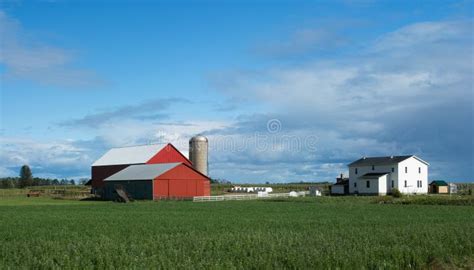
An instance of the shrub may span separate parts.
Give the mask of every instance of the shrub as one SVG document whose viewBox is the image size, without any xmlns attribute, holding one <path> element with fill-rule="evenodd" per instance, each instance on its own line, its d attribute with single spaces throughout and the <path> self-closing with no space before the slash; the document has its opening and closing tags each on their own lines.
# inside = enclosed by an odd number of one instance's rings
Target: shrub
<svg viewBox="0 0 474 270">
<path fill-rule="evenodd" d="M 400 198 L 402 197 L 402 193 L 396 188 L 392 189 L 392 196 L 396 198 Z"/>
<path fill-rule="evenodd" d="M 373 200 L 374 203 L 383 204 L 389 204 L 393 203 L 393 198 L 389 196 L 376 196 Z"/>
</svg>

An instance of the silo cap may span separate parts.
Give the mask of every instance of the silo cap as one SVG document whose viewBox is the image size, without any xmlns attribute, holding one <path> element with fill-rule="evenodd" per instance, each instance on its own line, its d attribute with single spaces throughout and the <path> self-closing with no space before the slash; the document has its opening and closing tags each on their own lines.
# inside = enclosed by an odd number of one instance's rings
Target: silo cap
<svg viewBox="0 0 474 270">
<path fill-rule="evenodd" d="M 190 141 L 208 142 L 208 139 L 204 136 L 200 134 L 199 134 L 195 136 L 190 139 Z"/>
</svg>

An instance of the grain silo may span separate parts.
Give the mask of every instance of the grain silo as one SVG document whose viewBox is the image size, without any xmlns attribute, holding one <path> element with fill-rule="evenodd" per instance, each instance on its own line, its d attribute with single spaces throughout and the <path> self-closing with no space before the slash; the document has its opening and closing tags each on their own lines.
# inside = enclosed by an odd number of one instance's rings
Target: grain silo
<svg viewBox="0 0 474 270">
<path fill-rule="evenodd" d="M 189 144 L 189 158 L 192 163 L 193 168 L 207 176 L 208 174 L 208 139 L 204 136 L 200 135 L 196 135 L 190 139 Z"/>
</svg>

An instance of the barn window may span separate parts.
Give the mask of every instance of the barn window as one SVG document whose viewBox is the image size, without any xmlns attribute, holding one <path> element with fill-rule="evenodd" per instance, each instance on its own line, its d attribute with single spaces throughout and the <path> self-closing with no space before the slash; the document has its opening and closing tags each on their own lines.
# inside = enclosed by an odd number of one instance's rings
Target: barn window
<svg viewBox="0 0 474 270">
<path fill-rule="evenodd" d="M 357 182 L 354 182 L 354 187 L 357 187 Z"/>
<path fill-rule="evenodd" d="M 421 167 L 418 168 L 419 174 L 421 174 Z"/>
<path fill-rule="evenodd" d="M 391 171 L 394 172 L 394 168 L 392 166 Z"/>
<path fill-rule="evenodd" d="M 408 169 L 409 168 L 405 167 L 405 173 L 408 173 Z"/>
<path fill-rule="evenodd" d="M 369 188 L 370 188 L 370 181 L 366 181 L 366 187 Z"/>
<path fill-rule="evenodd" d="M 391 187 L 394 188 L 394 180 L 392 180 L 391 183 Z"/>
<path fill-rule="evenodd" d="M 358 174 L 358 170 L 359 169 L 355 168 L 355 174 Z"/>
<path fill-rule="evenodd" d="M 405 180 L 404 183 L 404 187 L 407 187 L 407 180 Z"/>
<path fill-rule="evenodd" d="M 372 170 L 376 169 L 375 168 L 373 164 L 372 166 Z"/>
</svg>

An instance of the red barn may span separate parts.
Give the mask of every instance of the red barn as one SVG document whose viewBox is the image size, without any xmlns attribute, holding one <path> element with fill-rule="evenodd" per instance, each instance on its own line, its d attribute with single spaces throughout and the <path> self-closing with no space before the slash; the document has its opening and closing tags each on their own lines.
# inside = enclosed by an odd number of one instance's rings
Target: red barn
<svg viewBox="0 0 474 270">
<path fill-rule="evenodd" d="M 107 199 L 116 199 L 115 188 L 119 186 L 127 191 L 130 196 L 135 199 L 152 199 L 175 198 L 191 198 L 195 196 L 200 196 L 209 195 L 210 191 L 210 182 L 208 178 L 188 165 L 183 163 L 163 163 L 157 164 L 132 165 L 113 175 L 105 179 L 104 196 Z"/>
<path fill-rule="evenodd" d="M 119 185 L 129 193 L 134 199 L 179 198 L 210 195 L 210 179 L 193 168 L 191 162 L 183 155 L 171 144 L 161 144 L 159 145 L 149 145 L 115 148 L 111 149 L 94 163 L 91 170 L 92 174 L 92 188 L 95 193 L 107 199 L 113 199 L 115 195 L 115 188 Z"/>
</svg>

